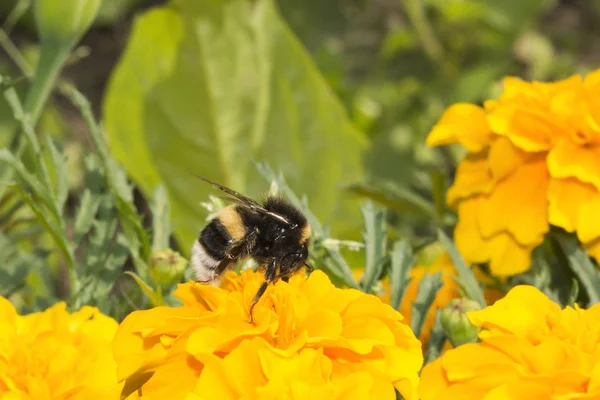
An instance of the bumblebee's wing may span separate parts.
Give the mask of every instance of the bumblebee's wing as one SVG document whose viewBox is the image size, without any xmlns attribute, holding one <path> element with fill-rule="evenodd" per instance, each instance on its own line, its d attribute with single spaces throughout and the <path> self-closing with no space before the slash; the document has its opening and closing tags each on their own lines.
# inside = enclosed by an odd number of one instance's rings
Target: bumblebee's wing
<svg viewBox="0 0 600 400">
<path fill-rule="evenodd" d="M 224 186 L 210 180 L 206 178 L 196 175 L 192 174 L 194 176 L 210 184 L 215 188 L 220 190 L 226 193 L 231 196 L 222 196 L 221 198 L 235 203 L 252 211 L 268 215 L 281 221 L 289 225 L 289 221 L 287 219 L 280 215 L 267 210 L 254 200 Z"/>
</svg>

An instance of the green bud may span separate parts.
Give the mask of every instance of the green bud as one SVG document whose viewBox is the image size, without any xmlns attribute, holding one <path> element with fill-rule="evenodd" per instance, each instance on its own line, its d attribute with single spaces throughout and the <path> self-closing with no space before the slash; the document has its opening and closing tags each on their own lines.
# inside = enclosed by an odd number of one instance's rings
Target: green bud
<svg viewBox="0 0 600 400">
<path fill-rule="evenodd" d="M 95 19 L 102 0 L 34 0 L 34 12 L 41 41 L 48 41 L 52 42 L 77 41 L 87 30 Z"/>
<path fill-rule="evenodd" d="M 169 249 L 154 252 L 150 259 L 150 275 L 157 284 L 163 287 L 167 287 L 181 280 L 187 266 L 188 261 L 178 253 Z"/>
<path fill-rule="evenodd" d="M 446 335 L 454 347 L 467 343 L 476 342 L 480 328 L 471 324 L 466 314 L 467 312 L 480 310 L 479 304 L 475 301 L 465 298 L 451 300 L 442 310 L 440 318 L 442 327 Z"/>
</svg>

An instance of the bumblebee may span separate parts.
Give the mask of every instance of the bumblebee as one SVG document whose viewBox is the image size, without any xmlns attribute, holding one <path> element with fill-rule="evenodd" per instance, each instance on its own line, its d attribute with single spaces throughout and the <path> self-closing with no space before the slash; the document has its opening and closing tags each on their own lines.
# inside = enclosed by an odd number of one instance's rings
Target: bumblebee
<svg viewBox="0 0 600 400">
<path fill-rule="evenodd" d="M 286 281 L 303 266 L 311 273 L 312 269 L 306 262 L 308 257 L 308 246 L 311 234 L 311 229 L 305 216 L 285 199 L 277 196 L 267 196 L 262 204 L 235 191 L 198 175 L 197 177 L 227 194 L 224 199 L 234 203 L 225 207 L 204 227 L 192 248 L 191 264 L 198 282 L 218 285 L 222 274 L 239 260 L 249 257 L 255 260 L 264 271 L 265 279 L 254 297 L 249 311 L 251 324 L 253 321 L 252 310 L 266 290 L 269 284 L 281 279 Z"/>
</svg>

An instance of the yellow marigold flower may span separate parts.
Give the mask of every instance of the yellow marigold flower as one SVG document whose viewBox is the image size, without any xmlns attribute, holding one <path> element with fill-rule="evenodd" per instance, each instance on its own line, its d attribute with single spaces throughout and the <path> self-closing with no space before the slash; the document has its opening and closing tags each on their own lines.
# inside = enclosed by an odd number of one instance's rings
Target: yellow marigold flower
<svg viewBox="0 0 600 400">
<path fill-rule="evenodd" d="M 126 394 L 139 390 L 142 399 L 286 399 L 304 399 L 312 387 L 327 398 L 351 398 L 349 394 L 370 398 L 394 399 L 394 387 L 407 399 L 417 399 L 418 373 L 423 361 L 420 344 L 411 331 L 402 321 L 402 316 L 375 296 L 367 295 L 357 290 L 336 288 L 322 271 L 315 271 L 307 278 L 300 275 L 292 277 L 288 283 L 280 281 L 269 287 L 253 311 L 254 325 L 249 322 L 248 309 L 259 286 L 264 280 L 264 274 L 246 270 L 239 275 L 229 272 L 224 275 L 221 288 L 192 282 L 180 285 L 174 294 L 184 303 L 180 308 L 161 307 L 132 313 L 122 322 L 113 344 L 119 380 L 125 380 Z"/>
<path fill-rule="evenodd" d="M 470 321 L 483 329 L 479 335 L 481 342 L 463 345 L 448 351 L 440 358 L 425 367 L 421 375 L 420 392 L 421 400 L 484 399 L 512 400 L 581 399 L 600 399 L 600 304 L 586 310 L 568 307 L 563 310 L 535 288 L 523 285 L 514 287 L 505 298 L 482 310 L 468 313 Z"/>
<path fill-rule="evenodd" d="M 71 314 L 66 311 L 66 305 L 62 303 L 57 304 L 45 311 L 20 317 L 11 303 L 0 296 L 0 398 L 5 399 L 33 400 L 54 399 L 118 399 L 121 388 L 116 379 L 116 365 L 111 350 L 111 342 L 118 326 L 116 321 L 99 313 L 97 309 L 90 307 L 84 307 L 79 311 Z"/>
<path fill-rule="evenodd" d="M 600 213 L 600 90 L 600 69 L 583 79 L 577 75 L 565 80 L 552 83 L 526 82 L 513 78 L 505 78 L 504 91 L 498 100 L 486 101 L 483 108 L 466 104 L 459 104 L 449 108 L 434 127 L 428 138 L 428 145 L 462 143 L 470 152 L 458 167 L 455 181 L 447 194 L 447 202 L 458 211 L 459 220 L 455 232 L 455 242 L 468 262 L 489 262 L 492 273 L 498 276 L 510 276 L 527 270 L 530 265 L 531 251 L 541 243 L 551 224 L 576 233 L 586 249 L 596 258 L 600 260 L 600 226 L 587 216 Z"/>
</svg>

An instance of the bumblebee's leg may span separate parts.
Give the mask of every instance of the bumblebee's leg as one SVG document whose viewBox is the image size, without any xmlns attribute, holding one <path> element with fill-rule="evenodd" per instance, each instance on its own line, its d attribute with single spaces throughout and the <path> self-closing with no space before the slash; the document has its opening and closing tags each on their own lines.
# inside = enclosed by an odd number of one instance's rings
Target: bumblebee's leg
<svg viewBox="0 0 600 400">
<path fill-rule="evenodd" d="M 250 318 L 250 323 L 253 323 L 253 309 L 266 290 L 269 284 L 275 280 L 276 276 L 277 264 L 274 258 L 267 267 L 265 272 L 265 276 L 266 280 L 261 285 L 259 289 L 255 295 L 253 299 L 252 304 L 249 310 Z"/>
<path fill-rule="evenodd" d="M 314 271 L 314 268 L 308 264 L 303 265 L 306 267 L 306 271 L 307 271 L 309 275 Z"/>
<path fill-rule="evenodd" d="M 252 231 L 247 234 L 240 240 L 234 243 L 225 250 L 225 254 L 227 258 L 232 259 L 236 259 L 241 256 L 245 254 L 250 254 L 256 243 L 258 236 L 259 231 L 258 228 L 254 228 Z"/>
</svg>

